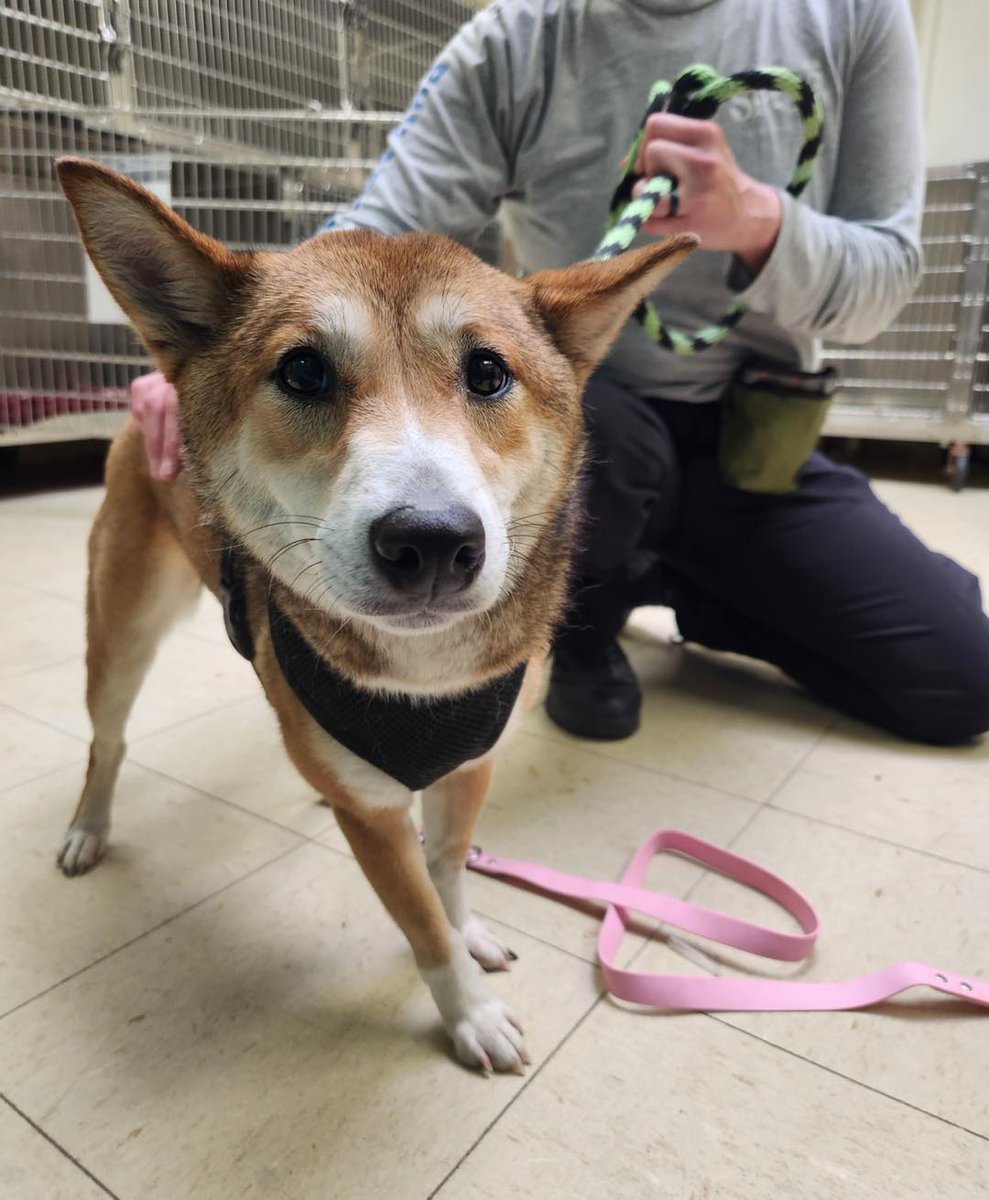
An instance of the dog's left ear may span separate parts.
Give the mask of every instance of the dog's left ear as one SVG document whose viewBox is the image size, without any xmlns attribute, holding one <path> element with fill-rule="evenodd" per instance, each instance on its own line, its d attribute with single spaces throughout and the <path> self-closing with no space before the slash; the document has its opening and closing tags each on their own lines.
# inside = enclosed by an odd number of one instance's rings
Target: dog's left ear
<svg viewBox="0 0 989 1200">
<path fill-rule="evenodd" d="M 95 162 L 77 158 L 61 158 L 55 162 L 59 181 L 74 211 L 87 252 L 108 287 L 158 361 L 166 376 L 173 380 L 181 365 L 208 341 L 211 333 L 229 312 L 245 279 L 248 256 L 235 254 L 220 243 L 198 232 L 145 188 Z"/>
<path fill-rule="evenodd" d="M 531 298 L 560 350 L 571 362 L 582 379 L 600 362 L 639 303 L 699 245 L 699 237 L 690 233 L 684 233 L 636 250 L 629 251 L 609 260 L 583 262 L 567 268 L 542 270 L 524 281 L 529 285 Z"/>
</svg>

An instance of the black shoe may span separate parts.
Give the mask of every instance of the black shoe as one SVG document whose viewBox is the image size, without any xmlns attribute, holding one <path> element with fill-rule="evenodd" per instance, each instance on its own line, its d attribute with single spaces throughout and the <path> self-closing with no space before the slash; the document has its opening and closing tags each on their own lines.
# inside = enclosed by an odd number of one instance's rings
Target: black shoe
<svg viewBox="0 0 989 1200">
<path fill-rule="evenodd" d="M 555 652 L 546 704 L 546 712 L 558 726 L 577 736 L 601 740 L 619 740 L 631 736 L 639 727 L 641 715 L 641 691 L 634 672 L 617 640 L 611 640 L 593 647 L 571 648 L 562 644 Z"/>
</svg>

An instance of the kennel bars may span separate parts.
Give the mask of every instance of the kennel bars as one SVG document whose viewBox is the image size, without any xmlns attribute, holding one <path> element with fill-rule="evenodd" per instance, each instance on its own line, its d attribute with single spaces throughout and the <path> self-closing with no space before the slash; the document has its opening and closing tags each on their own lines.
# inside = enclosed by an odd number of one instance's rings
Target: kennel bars
<svg viewBox="0 0 989 1200">
<path fill-rule="evenodd" d="M 0 5 L 0 444 L 112 435 L 122 420 L 130 380 L 149 367 L 147 355 L 84 259 L 70 211 L 55 181 L 51 161 L 61 153 L 97 158 L 147 183 L 195 226 L 237 248 L 277 248 L 296 243 L 353 199 L 439 49 L 476 10 L 467 0 L 258 0 L 5 0 Z"/>
<path fill-rule="evenodd" d="M 61 153 L 104 160 L 147 183 L 199 228 L 236 247 L 280 248 L 308 237 L 327 214 L 345 207 L 357 193 L 439 48 L 478 6 L 463 0 L 234 0 L 222 5 L 201 0 L 5 0 L 0 6 L 0 444 L 113 435 L 126 408 L 129 381 L 149 366 L 144 351 L 87 266 L 68 207 L 57 187 L 50 164 Z M 989 305 L 985 299 L 989 255 L 989 163 L 931 174 L 924 221 L 925 273 L 917 293 L 890 329 L 865 346 L 827 347 L 827 359 L 843 376 L 826 432 L 837 436 L 929 441 L 954 446 L 955 482 L 963 481 L 968 445 L 989 442 Z"/>
<path fill-rule="evenodd" d="M 967 476 L 970 447 L 989 443 L 989 162 L 938 171 L 929 174 L 922 233 L 925 261 L 924 273 L 916 292 L 889 329 L 864 346 L 826 346 L 826 360 L 838 370 L 841 382 L 825 432 L 835 436 L 930 442 L 950 447 L 949 467 L 952 486 L 961 488 Z"/>
</svg>

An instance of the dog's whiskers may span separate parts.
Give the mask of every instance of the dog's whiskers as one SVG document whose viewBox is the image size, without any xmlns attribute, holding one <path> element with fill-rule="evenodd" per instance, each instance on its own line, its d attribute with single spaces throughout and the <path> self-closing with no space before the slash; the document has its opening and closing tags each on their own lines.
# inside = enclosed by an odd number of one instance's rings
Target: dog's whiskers
<svg viewBox="0 0 989 1200">
<path fill-rule="evenodd" d="M 279 520 L 267 522 L 252 528 L 243 535 L 245 539 L 265 530 L 285 526 L 301 526 L 318 529 L 325 527 L 321 518 L 305 516 L 291 516 Z"/>
<path fill-rule="evenodd" d="M 293 578 L 289 586 L 293 590 L 296 583 L 302 575 L 315 567 L 319 567 L 322 561 L 320 558 L 316 558 L 300 570 Z"/>
<path fill-rule="evenodd" d="M 297 547 L 320 540 L 313 537 L 306 537 L 293 540 L 279 548 L 263 565 L 266 570 L 271 570 L 278 558 L 279 558 Z"/>
</svg>

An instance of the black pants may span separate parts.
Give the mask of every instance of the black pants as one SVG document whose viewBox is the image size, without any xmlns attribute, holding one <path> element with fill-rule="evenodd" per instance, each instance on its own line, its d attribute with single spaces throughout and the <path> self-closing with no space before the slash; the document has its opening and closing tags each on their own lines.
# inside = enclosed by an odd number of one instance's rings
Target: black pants
<svg viewBox="0 0 989 1200">
<path fill-rule="evenodd" d="M 610 637 L 617 633 L 633 603 L 666 603 L 673 607 L 684 639 L 766 660 L 836 708 L 913 740 L 943 744 L 962 743 L 989 729 L 989 621 L 983 613 L 978 579 L 953 561 L 928 549 L 878 500 L 861 473 L 816 453 L 804 468 L 797 491 L 782 496 L 747 493 L 722 485 L 715 456 L 720 407 L 639 398 L 600 371 L 590 381 L 585 400 L 592 451 L 583 550 L 578 565 L 578 591 L 563 637 Z"/>
</svg>

